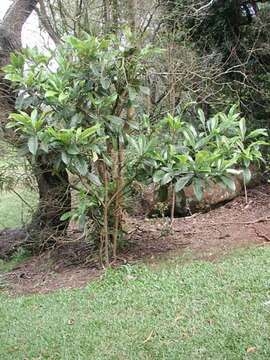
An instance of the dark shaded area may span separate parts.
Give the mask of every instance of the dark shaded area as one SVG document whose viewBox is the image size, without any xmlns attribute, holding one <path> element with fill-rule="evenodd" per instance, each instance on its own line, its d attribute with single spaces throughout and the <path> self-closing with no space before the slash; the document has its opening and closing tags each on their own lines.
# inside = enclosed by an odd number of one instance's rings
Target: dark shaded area
<svg viewBox="0 0 270 360">
<path fill-rule="evenodd" d="M 8 230 L 4 230 L 0 231 L 0 259 L 7 260 L 18 250 L 18 248 L 24 245 L 27 236 L 27 232 L 25 230 L 21 229 L 6 229 Z"/>
<path fill-rule="evenodd" d="M 33 250 L 37 250 L 44 249 L 53 245 L 56 241 L 57 237 L 65 235 L 69 222 L 68 220 L 62 221 L 60 216 L 71 210 L 71 193 L 69 183 L 68 173 L 65 169 L 61 170 L 57 173 L 54 173 L 53 171 L 40 161 L 40 165 L 33 168 L 37 181 L 39 192 L 39 201 L 38 208 L 33 217 L 31 222 L 27 227 L 27 233 L 29 234 L 29 238 L 33 243 Z"/>
<path fill-rule="evenodd" d="M 196 50 L 199 56 L 207 56 L 213 52 L 216 59 L 220 59 L 220 74 L 217 74 L 217 89 L 223 84 L 219 99 L 209 99 L 210 106 L 202 100 L 201 107 L 208 110 L 206 114 L 211 115 L 218 102 L 220 111 L 230 104 L 239 102 L 242 113 L 248 119 L 250 128 L 263 127 L 270 127 L 269 119 L 270 111 L 269 81 L 270 65 L 270 50 L 269 46 L 270 40 L 270 1 L 214 0 L 210 6 L 204 6 L 195 0 L 168 0 L 165 4 L 168 9 L 168 25 L 173 29 L 179 29 L 178 41 L 180 45 L 183 38 L 187 38 L 192 48 Z M 210 1 L 205 1 L 205 5 L 210 4 Z"/>
</svg>

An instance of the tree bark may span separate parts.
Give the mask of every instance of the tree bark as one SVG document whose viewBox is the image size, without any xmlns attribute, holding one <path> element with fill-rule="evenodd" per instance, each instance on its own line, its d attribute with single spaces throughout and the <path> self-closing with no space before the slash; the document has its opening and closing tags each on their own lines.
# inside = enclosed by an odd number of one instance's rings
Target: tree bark
<svg viewBox="0 0 270 360">
<path fill-rule="evenodd" d="M 119 26 L 119 21 L 120 17 L 119 10 L 119 5 L 118 0 L 112 0 L 112 27 L 115 33 L 116 31 L 117 33 Z"/>
<path fill-rule="evenodd" d="M 21 39 L 22 27 L 37 4 L 37 0 L 14 0 L 12 4 L 9 8 L 0 24 L 0 66 L 1 68 L 9 63 L 11 53 L 20 50 L 21 46 Z M 8 82 L 4 78 L 0 68 L 0 128 L 4 133 L 5 139 L 12 143 L 16 140 L 16 136 L 14 132 L 5 130 L 5 126 L 8 121 L 8 116 L 15 108 L 15 97 Z"/>
<path fill-rule="evenodd" d="M 46 248 L 54 244 L 57 237 L 65 234 L 69 223 L 68 220 L 62 221 L 61 219 L 62 215 L 71 210 L 71 194 L 68 175 L 67 171 L 64 169 L 55 173 L 45 164 L 40 161 L 34 166 L 34 171 L 39 191 L 39 204 L 30 224 L 27 227 L 28 242 L 32 247 L 34 249 Z"/>
<path fill-rule="evenodd" d="M 67 229 L 68 222 L 60 220 L 62 215 L 71 209 L 71 196 L 67 171 L 63 170 L 56 174 L 53 169 L 48 167 L 46 160 L 37 162 L 33 170 L 37 181 L 39 192 L 39 203 L 38 208 L 32 219 L 31 223 L 25 228 L 25 233 L 36 248 L 42 246 L 45 239 L 49 239 L 62 233 Z M 21 41 L 22 27 L 36 6 L 38 1 L 36 0 L 14 0 L 4 17 L 0 27 L 0 65 L 1 67 L 9 63 L 11 53 L 21 49 Z M 15 110 L 15 97 L 9 84 L 4 78 L 3 73 L 0 71 L 0 129 L 2 132 L 4 140 L 14 145 L 18 145 L 18 138 L 15 132 L 11 130 L 7 130 L 5 127 L 8 121 L 8 115 Z M 0 235 L 0 242 L 5 234 Z"/>
<path fill-rule="evenodd" d="M 41 23 L 48 34 L 53 41 L 56 45 L 61 43 L 61 36 L 55 30 L 48 15 L 47 10 L 45 5 L 44 0 L 39 0 L 39 10 L 36 8 L 35 10 L 39 18 L 40 23 Z"/>
<path fill-rule="evenodd" d="M 37 0 L 14 0 L 12 4 L 9 8 L 0 24 L 0 66 L 1 68 L 9 63 L 11 53 L 12 53 L 21 49 L 21 39 L 22 27 L 37 4 Z M 8 116 L 10 112 L 15 111 L 15 97 L 9 83 L 4 78 L 2 71 L 0 69 L 0 127 L 4 134 L 5 139 L 14 144 L 17 137 L 13 131 L 6 131 L 5 127 L 8 121 Z"/>
</svg>

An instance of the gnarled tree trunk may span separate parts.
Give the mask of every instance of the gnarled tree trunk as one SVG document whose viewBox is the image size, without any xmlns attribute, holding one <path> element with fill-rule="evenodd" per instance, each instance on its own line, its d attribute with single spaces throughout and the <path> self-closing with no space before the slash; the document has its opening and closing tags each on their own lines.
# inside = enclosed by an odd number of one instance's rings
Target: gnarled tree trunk
<svg viewBox="0 0 270 360">
<path fill-rule="evenodd" d="M 40 162 L 35 166 L 34 171 L 39 191 L 39 204 L 30 224 L 27 227 L 28 241 L 34 249 L 44 248 L 54 244 L 57 237 L 66 233 L 68 221 L 62 221 L 61 219 L 62 215 L 71 210 L 71 193 L 70 191 L 68 174 L 65 169 L 54 173 L 45 163 Z"/>
<path fill-rule="evenodd" d="M 60 220 L 61 216 L 71 208 L 71 198 L 68 175 L 65 170 L 56 174 L 52 168 L 48 167 L 46 160 L 41 162 L 37 162 L 34 169 L 34 173 L 37 181 L 39 192 L 39 203 L 38 208 L 31 221 L 24 231 L 16 230 L 19 238 L 15 239 L 14 231 L 10 231 L 10 237 L 7 231 L 0 233 L 0 242 L 6 237 L 12 246 L 12 237 L 17 241 L 12 248 L 14 250 L 23 243 L 24 239 L 29 239 L 31 244 L 36 248 L 44 245 L 44 241 L 58 235 L 66 230 L 68 223 Z M 36 6 L 39 0 L 14 0 L 4 17 L 0 25 L 0 65 L 1 67 L 9 63 L 10 54 L 21 49 L 21 41 L 22 27 Z M 8 121 L 8 115 L 15 110 L 15 97 L 7 81 L 4 80 L 3 73 L 0 71 L 0 129 L 3 135 L 4 140 L 18 147 L 18 139 L 15 132 L 6 129 L 5 127 Z M 49 239 L 47 245 L 51 243 Z"/>
</svg>

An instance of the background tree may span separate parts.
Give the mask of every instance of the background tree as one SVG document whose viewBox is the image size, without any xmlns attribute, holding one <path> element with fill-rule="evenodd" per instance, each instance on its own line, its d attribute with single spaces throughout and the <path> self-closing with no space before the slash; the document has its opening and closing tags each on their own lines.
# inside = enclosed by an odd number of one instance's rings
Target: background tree
<svg viewBox="0 0 270 360">
<path fill-rule="evenodd" d="M 175 0 L 150 2 L 146 0 L 129 1 L 117 0 L 110 1 L 102 0 L 41 0 L 37 3 L 22 1 L 13 2 L 3 22 L 3 31 L 2 50 L 7 49 L 2 65 L 6 65 L 10 61 L 11 68 L 20 68 L 22 59 L 15 56 L 10 57 L 10 51 L 20 49 L 19 37 L 22 25 L 34 8 L 39 17 L 42 30 L 47 32 L 57 46 L 64 43 L 66 36 L 73 35 L 76 42 L 85 38 L 86 34 L 99 38 L 104 38 L 113 34 L 123 41 L 123 28 L 129 24 L 134 47 L 129 49 L 131 58 L 140 49 L 146 49 L 153 46 L 166 50 L 154 55 L 151 59 L 147 59 L 147 72 L 143 81 L 142 91 L 136 93 L 133 86 L 123 87 L 123 98 L 128 97 L 125 101 L 124 116 L 131 122 L 143 119 L 154 127 L 169 112 L 175 117 L 180 116 L 181 121 L 186 121 L 196 127 L 201 126 L 197 114 L 198 107 L 202 108 L 207 119 L 219 111 L 227 108 L 233 103 L 238 102 L 242 112 L 255 122 L 267 118 L 268 100 L 268 13 L 261 10 L 261 15 L 244 16 L 242 2 L 237 0 L 223 1 L 197 1 Z M 28 138 L 28 148 L 33 150 L 25 156 L 33 166 L 33 170 L 39 190 L 39 205 L 31 223 L 26 229 L 32 242 L 36 235 L 44 234 L 44 239 L 50 239 L 65 231 L 68 225 L 68 217 L 63 222 L 63 214 L 71 212 L 71 197 L 67 166 L 54 166 L 55 157 L 51 154 L 35 154 L 35 162 L 31 157 L 37 147 L 37 139 L 34 133 Z M 31 90 L 36 79 L 30 78 L 24 89 L 12 91 L 9 82 L 2 80 L 3 116 L 2 124 L 5 138 L 18 147 L 22 146 L 22 137 L 18 137 L 14 131 L 5 127 L 7 116 L 13 109 L 22 110 L 35 122 L 31 117 L 32 110 L 36 108 L 40 111 L 43 106 L 51 106 L 50 99 L 54 96 L 47 96 L 46 101 L 39 99 L 41 85 Z M 119 137 L 111 155 L 118 154 L 114 171 L 115 175 L 125 160 L 125 148 Z M 74 116 L 81 110 L 58 106 L 53 110 L 65 119 L 67 110 Z M 59 91 L 60 80 L 56 77 L 48 90 L 52 94 Z M 12 19 L 16 18 L 22 8 L 26 11 L 12 31 Z M 64 89 L 57 97 L 60 103 L 67 99 L 69 90 Z M 14 83 L 18 80 L 18 73 L 10 71 L 7 79 Z M 36 62 L 47 63 L 44 54 L 34 54 L 28 56 L 42 57 Z M 122 194 L 115 198 L 116 208 L 121 208 Z M 121 171 L 119 176 L 113 176 L 119 187 L 123 179 Z M 119 118 L 118 104 L 111 115 Z M 108 80 L 102 78 L 103 86 Z M 11 32 L 18 34 L 12 38 Z M 123 103 L 120 95 L 119 104 Z M 146 60 L 141 59 L 143 66 Z M 122 74 L 124 79 L 128 74 Z"/>
<path fill-rule="evenodd" d="M 187 42 L 195 52 L 197 58 L 208 59 L 217 65 L 216 70 L 206 77 L 204 83 L 208 85 L 208 89 L 212 88 L 217 96 L 207 97 L 202 103 L 208 104 L 212 109 L 219 106 L 224 107 L 228 101 L 236 100 L 240 102 L 241 109 L 250 121 L 250 126 L 256 122 L 269 126 L 266 122 L 268 117 L 269 101 L 268 83 L 269 69 L 269 23 L 270 17 L 269 2 L 250 2 L 249 6 L 256 6 L 252 13 L 247 12 L 247 3 L 239 0 L 222 1 L 222 0 L 203 2 L 192 1 L 188 3 L 181 0 L 176 0 L 165 3 L 169 12 L 168 17 L 168 24 L 175 26 L 178 30 L 180 47 L 183 35 Z"/>
<path fill-rule="evenodd" d="M 36 179 L 39 193 L 39 202 L 37 211 L 33 216 L 32 222 L 25 229 L 24 237 L 27 236 L 27 241 L 35 246 L 47 238 L 65 230 L 67 223 L 60 221 L 61 215 L 71 208 L 71 199 L 67 172 L 65 170 L 56 174 L 48 165 L 48 159 L 43 158 L 33 167 L 33 172 Z M 14 0 L 3 19 L 0 30 L 0 36 L 1 56 L 0 60 L 1 66 L 6 65 L 12 60 L 12 53 L 21 49 L 21 41 L 22 27 L 38 3 L 36 0 Z M 0 123 L 4 141 L 7 141 L 14 146 L 20 146 L 20 139 L 12 129 L 7 130 L 6 126 L 9 114 L 15 110 L 16 98 L 16 94 L 11 87 L 9 81 L 3 80 L 3 73 L 1 72 L 0 102 L 1 110 L 1 114 Z"/>
</svg>

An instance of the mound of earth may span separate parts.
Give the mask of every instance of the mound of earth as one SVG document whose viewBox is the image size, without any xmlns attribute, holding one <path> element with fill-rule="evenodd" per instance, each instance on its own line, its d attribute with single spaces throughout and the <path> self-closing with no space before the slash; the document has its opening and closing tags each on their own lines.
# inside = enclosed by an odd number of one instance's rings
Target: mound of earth
<svg viewBox="0 0 270 360">
<path fill-rule="evenodd" d="M 155 261 L 156 257 L 165 256 L 180 255 L 189 253 L 193 259 L 201 259 L 214 260 L 220 256 L 228 253 L 237 248 L 252 246 L 261 246 L 270 243 L 270 185 L 262 185 L 249 191 L 247 204 L 244 196 L 240 196 L 223 206 L 206 213 L 198 213 L 188 217 L 175 219 L 172 225 L 165 219 L 148 219 L 128 218 L 126 223 L 128 234 L 128 247 L 122 250 L 117 261 L 111 266 L 116 266 L 126 263 L 133 263 L 139 260 Z M 36 292 L 43 293 L 62 288 L 83 287 L 92 279 L 101 275 L 103 270 L 98 267 L 98 261 L 90 257 L 91 249 L 88 243 L 82 242 L 77 242 L 72 239 L 59 244 L 54 250 L 32 258 L 28 260 L 9 273 L 2 274 L 2 279 L 9 287 L 11 293 L 18 294 L 32 293 Z"/>
</svg>

